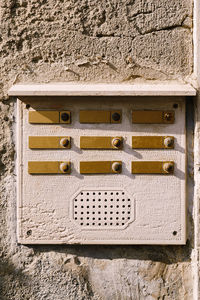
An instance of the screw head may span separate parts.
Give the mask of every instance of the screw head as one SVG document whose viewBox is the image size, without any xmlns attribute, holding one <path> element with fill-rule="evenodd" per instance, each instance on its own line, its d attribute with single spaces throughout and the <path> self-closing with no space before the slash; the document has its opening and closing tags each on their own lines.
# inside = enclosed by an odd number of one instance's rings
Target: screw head
<svg viewBox="0 0 200 300">
<path fill-rule="evenodd" d="M 119 148 L 121 145 L 122 141 L 118 138 L 115 138 L 112 140 L 112 144 L 115 148 Z"/>
<path fill-rule="evenodd" d="M 30 236 L 32 234 L 32 230 L 30 228 L 27 232 L 27 236 Z"/>
<path fill-rule="evenodd" d="M 173 108 L 177 109 L 179 105 L 176 103 L 173 105 Z"/>
<path fill-rule="evenodd" d="M 120 173 L 121 169 L 121 164 L 117 162 L 114 162 L 112 165 L 112 171 L 116 173 Z"/>
<path fill-rule="evenodd" d="M 69 144 L 69 139 L 67 138 L 62 138 L 60 141 L 60 145 L 63 147 L 67 147 Z"/>
<path fill-rule="evenodd" d="M 117 112 L 116 112 L 112 114 L 112 120 L 115 121 L 119 121 L 121 117 L 121 115 Z"/>
<path fill-rule="evenodd" d="M 164 163 L 163 166 L 163 170 L 167 173 L 172 173 L 174 169 L 174 165 L 171 163 Z"/>
<path fill-rule="evenodd" d="M 174 139 L 170 137 L 166 137 L 164 140 L 164 144 L 166 147 L 170 147 L 173 146 L 174 142 Z"/>
<path fill-rule="evenodd" d="M 68 163 L 61 163 L 60 166 L 60 170 L 62 173 L 66 173 L 69 169 L 69 167 Z"/>
<path fill-rule="evenodd" d="M 69 120 L 69 118 L 70 118 L 68 113 L 61 113 L 61 120 L 65 122 Z"/>
</svg>

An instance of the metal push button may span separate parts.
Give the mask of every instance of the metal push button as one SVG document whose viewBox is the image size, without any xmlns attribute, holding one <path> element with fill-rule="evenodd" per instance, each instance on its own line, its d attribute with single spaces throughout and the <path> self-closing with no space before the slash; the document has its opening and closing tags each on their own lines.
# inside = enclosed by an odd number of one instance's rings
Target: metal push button
<svg viewBox="0 0 200 300">
<path fill-rule="evenodd" d="M 120 138 L 113 138 L 112 141 L 113 148 L 114 147 L 118 149 L 122 146 L 122 139 Z"/>
<path fill-rule="evenodd" d="M 116 122 L 120 120 L 121 116 L 118 112 L 114 112 L 112 115 L 112 120 Z"/>
<path fill-rule="evenodd" d="M 64 162 L 60 164 L 60 171 L 63 173 L 67 173 L 68 172 L 70 167 L 69 164 L 70 163 Z"/>
<path fill-rule="evenodd" d="M 122 168 L 122 164 L 119 162 L 114 162 L 112 165 L 112 171 L 115 173 L 120 173 Z"/>
<path fill-rule="evenodd" d="M 64 148 L 69 148 L 70 144 L 70 138 L 66 138 L 68 137 L 64 138 L 61 138 L 60 141 L 60 146 Z"/>
<path fill-rule="evenodd" d="M 164 144 L 166 148 L 173 148 L 174 146 L 174 138 L 172 137 L 165 137 L 164 140 Z"/>
<path fill-rule="evenodd" d="M 172 162 L 165 162 L 167 163 L 163 163 L 163 169 L 165 173 L 172 174 L 174 170 L 174 163 Z"/>
<path fill-rule="evenodd" d="M 63 113 L 61 113 L 61 120 L 64 122 L 68 121 L 70 118 L 69 114 L 65 112 Z"/>
<path fill-rule="evenodd" d="M 71 123 L 71 115 L 70 111 L 61 111 L 60 114 L 60 121 L 59 119 L 60 123 L 65 123 L 67 124 Z"/>
</svg>

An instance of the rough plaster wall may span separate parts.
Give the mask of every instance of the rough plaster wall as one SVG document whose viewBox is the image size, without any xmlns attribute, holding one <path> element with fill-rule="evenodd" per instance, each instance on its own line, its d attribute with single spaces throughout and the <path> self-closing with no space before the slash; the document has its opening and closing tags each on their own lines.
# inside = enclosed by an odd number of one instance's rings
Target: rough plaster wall
<svg viewBox="0 0 200 300">
<path fill-rule="evenodd" d="M 192 37 L 191 33 L 192 19 L 192 0 L 186 0 L 125 0 L 100 0 L 62 0 L 58 1 L 52 0 L 1 0 L 0 4 L 1 10 L 0 14 L 1 22 L 1 40 L 0 53 L 2 58 L 0 64 L 6 88 L 13 82 L 30 81 L 76 80 L 87 81 L 91 80 L 100 81 L 124 81 L 140 77 L 148 79 L 155 79 L 178 78 L 189 75 L 192 71 Z"/>
<path fill-rule="evenodd" d="M 76 81 L 132 81 L 140 79 L 160 79 L 177 78 L 183 79 L 192 73 L 192 0 L 109 0 L 58 0 L 0 0 L 0 66 L 1 70 L 0 90 L 1 94 L 0 113 L 1 130 L 0 135 L 0 227 L 0 300 L 26 300 L 110 299 L 132 299 L 136 300 L 145 299 L 192 299 L 192 275 L 190 258 L 193 245 L 192 222 L 192 175 L 189 178 L 189 239 L 187 245 L 182 247 L 140 246 L 115 247 L 103 246 L 73 246 L 45 247 L 41 246 L 27 247 L 16 245 L 16 221 L 15 210 L 16 194 L 15 190 L 14 149 L 15 137 L 13 136 L 15 120 L 14 99 L 8 100 L 7 90 L 14 83 L 21 82 Z M 192 148 L 189 144 L 189 176 L 192 172 Z M 192 122 L 187 133 L 192 139 Z"/>
</svg>

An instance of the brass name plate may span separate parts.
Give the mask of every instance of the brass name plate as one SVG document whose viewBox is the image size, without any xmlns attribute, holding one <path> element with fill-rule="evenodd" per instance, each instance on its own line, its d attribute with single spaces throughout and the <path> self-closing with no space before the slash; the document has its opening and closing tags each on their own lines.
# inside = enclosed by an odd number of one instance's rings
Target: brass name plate
<svg viewBox="0 0 200 300">
<path fill-rule="evenodd" d="M 174 123 L 175 119 L 175 115 L 174 111 L 152 111 L 154 110 L 148 111 L 144 111 L 134 110 L 136 111 L 132 111 L 132 123 L 139 124 L 170 124 Z"/>
<path fill-rule="evenodd" d="M 174 137 L 170 136 L 133 136 L 132 139 L 132 148 L 135 149 L 173 149 L 174 147 Z"/>
<path fill-rule="evenodd" d="M 102 137 L 92 136 L 94 137 L 88 136 L 81 136 L 80 139 L 80 148 L 83 149 L 122 149 L 123 143 L 123 138 L 121 137 Z"/>
<path fill-rule="evenodd" d="M 71 170 L 70 162 L 56 161 L 29 161 L 28 164 L 28 173 L 31 174 L 68 174 L 72 171 Z"/>
<path fill-rule="evenodd" d="M 80 111 L 79 119 L 80 123 L 121 123 L 122 115 L 121 111 L 118 110 L 114 111 L 104 111 L 90 110 L 92 111 L 86 110 L 82 110 L 84 111 Z"/>
<path fill-rule="evenodd" d="M 84 162 L 80 162 L 80 173 L 83 174 L 110 174 L 121 173 L 122 167 L 122 162 L 120 161 L 86 161 Z"/>
<path fill-rule="evenodd" d="M 29 111 L 29 123 L 44 124 L 57 124 L 62 123 L 67 124 L 71 123 L 71 115 L 70 111 Z"/>
<path fill-rule="evenodd" d="M 48 136 L 30 136 L 29 139 L 29 148 L 32 149 L 70 149 L 71 147 L 71 139 L 70 137 Z"/>
<path fill-rule="evenodd" d="M 132 174 L 173 174 L 174 172 L 174 162 L 172 161 L 135 161 L 133 162 L 132 163 Z"/>
</svg>

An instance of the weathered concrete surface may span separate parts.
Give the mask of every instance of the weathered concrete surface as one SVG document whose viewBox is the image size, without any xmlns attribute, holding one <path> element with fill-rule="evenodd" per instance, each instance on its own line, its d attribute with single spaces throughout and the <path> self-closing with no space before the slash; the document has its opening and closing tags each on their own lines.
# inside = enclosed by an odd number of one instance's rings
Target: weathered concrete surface
<svg viewBox="0 0 200 300">
<path fill-rule="evenodd" d="M 192 72 L 192 37 L 191 33 L 192 19 L 192 0 L 171 0 L 167 2 L 163 0 L 134 0 L 125 1 L 121 0 L 102 1 L 92 0 L 51 1 L 41 0 L 2 0 L 0 4 L 1 10 L 1 26 L 0 30 L 1 38 L 0 54 L 1 58 L 0 66 L 3 71 L 1 75 L 4 80 L 5 89 L 14 82 L 25 81 L 37 81 L 78 80 L 87 81 L 91 80 L 100 81 L 122 81 L 140 77 L 150 79 L 165 79 L 171 77 L 175 78 L 188 75 Z"/>
<path fill-rule="evenodd" d="M 192 299 L 192 290 L 193 282 L 190 257 L 193 245 L 192 194 L 192 152 L 189 157 L 189 211 L 188 215 L 189 225 L 189 241 L 185 247 L 154 247 L 139 246 L 118 247 L 76 246 L 44 247 L 40 246 L 28 247 L 16 245 L 16 219 L 15 210 L 16 194 L 15 190 L 14 149 L 15 139 L 13 126 L 16 114 L 14 110 L 15 99 L 7 100 L 7 90 L 15 82 L 40 82 L 76 80 L 113 82 L 129 80 L 183 78 L 192 74 L 192 0 L 137 0 L 133 1 L 117 0 L 106 1 L 88 0 L 28 0 L 0 0 L 0 66 L 1 72 L 0 89 L 1 93 L 0 114 L 1 128 L 0 135 L 0 229 L 0 300 L 32 300 L 45 299 L 52 300 L 85 299 L 132 299 L 137 300 L 170 299 Z M 192 128 L 189 132 L 189 137 L 192 137 Z"/>
</svg>

